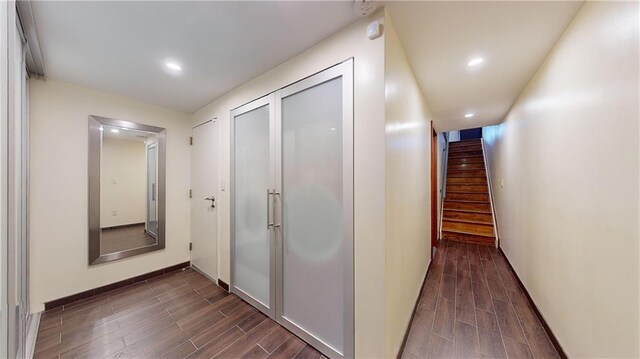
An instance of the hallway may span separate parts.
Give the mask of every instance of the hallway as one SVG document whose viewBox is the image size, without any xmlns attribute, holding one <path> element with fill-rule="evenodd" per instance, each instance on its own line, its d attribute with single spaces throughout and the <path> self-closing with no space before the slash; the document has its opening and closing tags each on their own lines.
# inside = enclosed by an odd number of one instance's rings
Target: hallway
<svg viewBox="0 0 640 359">
<path fill-rule="evenodd" d="M 478 358 L 482 357 L 503 358 L 560 358 L 509 267 L 505 258 L 497 249 L 491 247 L 443 240 L 440 244 L 440 248 L 433 260 L 416 309 L 402 357 L 407 358 Z"/>
<path fill-rule="evenodd" d="M 283 1 L 179 0 L 117 1 L 9 0 L 0 4 L 0 359 L 251 358 L 323 359 L 472 358 L 640 358 L 640 1 L 427 1 Z"/>
<path fill-rule="evenodd" d="M 34 358 L 172 358 L 280 358 L 317 359 L 321 357 L 320 353 L 234 295 L 227 292 L 193 269 L 188 268 L 157 277 L 44 312 L 37 339 Z"/>
</svg>

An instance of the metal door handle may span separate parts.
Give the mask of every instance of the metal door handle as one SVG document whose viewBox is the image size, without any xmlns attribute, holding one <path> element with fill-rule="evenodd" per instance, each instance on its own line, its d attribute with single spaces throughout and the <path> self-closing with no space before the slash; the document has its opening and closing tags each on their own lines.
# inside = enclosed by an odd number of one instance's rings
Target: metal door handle
<svg viewBox="0 0 640 359">
<path fill-rule="evenodd" d="M 273 223 L 274 228 L 280 228 L 281 226 L 282 225 L 275 220 L 277 217 L 276 215 L 278 212 L 276 204 L 276 195 L 279 199 L 281 194 L 274 189 L 274 193 L 273 191 L 274 197 L 274 225 Z"/>
<path fill-rule="evenodd" d="M 273 192 L 269 189 L 267 189 L 267 230 L 268 230 L 275 225 L 270 220 L 271 205 L 270 207 L 270 196 L 274 194 L 275 194 L 275 189 Z"/>
<path fill-rule="evenodd" d="M 155 201 L 156 199 L 156 184 L 154 183 L 152 183 L 152 201 Z"/>
<path fill-rule="evenodd" d="M 213 196 L 209 197 L 204 199 L 207 200 L 212 201 L 211 206 L 211 208 L 215 208 L 215 197 Z"/>
</svg>

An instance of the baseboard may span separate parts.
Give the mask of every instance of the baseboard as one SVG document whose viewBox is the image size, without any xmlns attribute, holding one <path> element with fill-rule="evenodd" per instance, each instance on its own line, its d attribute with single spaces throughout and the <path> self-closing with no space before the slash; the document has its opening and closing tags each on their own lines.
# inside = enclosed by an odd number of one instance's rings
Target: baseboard
<svg viewBox="0 0 640 359">
<path fill-rule="evenodd" d="M 535 313 L 538 318 L 556 350 L 559 354 L 562 359 L 567 359 L 568 357 L 566 353 L 561 346 L 559 342 L 546 321 L 537 307 L 531 296 L 521 280 L 515 271 L 501 247 L 498 247 L 506 262 L 509 268 L 517 280 L 519 285 L 530 303 Z"/>
<path fill-rule="evenodd" d="M 217 284 L 228 292 L 229 292 L 229 284 L 228 284 L 220 279 L 218 279 L 217 282 Z"/>
<path fill-rule="evenodd" d="M 35 352 L 35 348 L 40 321 L 41 316 L 41 312 L 30 314 L 27 320 L 27 328 L 25 344 L 25 353 L 24 358 L 28 359 L 32 359 Z"/>
<path fill-rule="evenodd" d="M 45 309 L 46 310 L 57 308 L 75 301 L 88 298 L 112 290 L 136 283 L 141 282 L 154 277 L 185 268 L 190 266 L 190 261 L 188 261 L 151 272 L 134 277 L 85 291 L 68 296 L 44 303 Z"/>
<path fill-rule="evenodd" d="M 400 359 L 404 351 L 412 325 L 421 296 L 423 292 L 430 269 L 433 262 L 433 258 L 431 258 L 430 262 L 424 276 L 422 284 L 416 300 L 414 306 L 409 323 L 408 323 L 401 346 L 398 353 L 397 352 L 396 358 Z"/>
</svg>

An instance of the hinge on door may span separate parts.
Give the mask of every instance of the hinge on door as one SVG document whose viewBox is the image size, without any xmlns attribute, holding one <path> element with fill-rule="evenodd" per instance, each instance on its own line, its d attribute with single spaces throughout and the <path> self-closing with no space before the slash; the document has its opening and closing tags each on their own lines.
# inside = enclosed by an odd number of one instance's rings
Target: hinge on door
<svg viewBox="0 0 640 359">
<path fill-rule="evenodd" d="M 190 188 L 189 193 L 189 198 L 192 198 L 192 191 Z"/>
<path fill-rule="evenodd" d="M 189 144 L 192 145 L 193 145 L 193 138 L 191 135 L 189 138 Z"/>
<path fill-rule="evenodd" d="M 193 245 L 191 241 L 189 244 L 189 251 L 191 251 L 193 247 Z"/>
</svg>

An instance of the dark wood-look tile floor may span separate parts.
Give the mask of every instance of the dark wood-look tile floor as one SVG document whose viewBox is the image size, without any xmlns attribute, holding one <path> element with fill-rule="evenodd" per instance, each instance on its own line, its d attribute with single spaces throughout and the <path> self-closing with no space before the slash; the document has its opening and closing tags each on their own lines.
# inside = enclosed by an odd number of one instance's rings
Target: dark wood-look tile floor
<svg viewBox="0 0 640 359">
<path fill-rule="evenodd" d="M 101 255 L 137 248 L 156 244 L 156 239 L 146 233 L 144 224 L 137 225 L 133 225 L 115 228 L 106 228 L 101 230 L 100 249 Z"/>
<path fill-rule="evenodd" d="M 560 358 L 538 319 L 531 305 L 508 266 L 505 257 L 494 247 L 443 240 L 434 259 L 418 303 L 402 357 L 411 358 Z"/>
<path fill-rule="evenodd" d="M 191 358 L 304 358 L 313 359 L 324 358 L 319 352 L 234 295 L 227 292 L 193 269 L 188 268 L 145 281 L 47 311 L 43 313 L 35 349 L 35 358 Z"/>
</svg>

